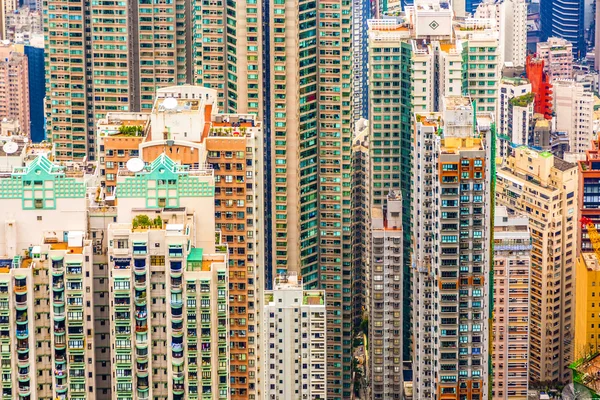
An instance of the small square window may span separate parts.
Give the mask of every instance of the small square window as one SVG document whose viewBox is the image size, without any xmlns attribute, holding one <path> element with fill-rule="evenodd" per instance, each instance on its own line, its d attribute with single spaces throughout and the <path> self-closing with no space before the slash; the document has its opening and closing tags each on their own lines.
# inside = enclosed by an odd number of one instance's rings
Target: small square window
<svg viewBox="0 0 600 400">
<path fill-rule="evenodd" d="M 37 216 L 37 220 L 40 221 L 42 220 L 42 216 Z"/>
</svg>

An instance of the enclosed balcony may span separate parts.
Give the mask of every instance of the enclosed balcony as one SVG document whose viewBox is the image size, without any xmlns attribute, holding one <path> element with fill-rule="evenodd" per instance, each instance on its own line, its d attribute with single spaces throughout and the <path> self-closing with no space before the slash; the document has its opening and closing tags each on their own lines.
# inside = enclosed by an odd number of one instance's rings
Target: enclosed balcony
<svg viewBox="0 0 600 400">
<path fill-rule="evenodd" d="M 17 327 L 16 333 L 17 339 L 27 339 L 29 336 L 29 332 L 26 326 L 24 327 L 25 328 Z"/>
<path fill-rule="evenodd" d="M 148 331 L 148 327 L 146 321 L 138 321 L 136 322 L 136 326 L 135 328 L 136 332 L 146 332 Z"/>
<path fill-rule="evenodd" d="M 183 322 L 181 321 L 172 320 L 172 335 L 175 336 L 181 336 L 183 333 Z"/>
<path fill-rule="evenodd" d="M 183 250 L 182 245 L 180 245 L 174 244 L 176 245 L 171 244 L 170 246 L 169 244 L 169 257 L 172 258 L 179 258 L 183 257 Z"/>
<path fill-rule="evenodd" d="M 124 297 L 115 297 L 114 302 L 115 307 L 120 308 L 124 307 L 127 308 L 131 305 L 130 297 L 128 296 Z"/>
<path fill-rule="evenodd" d="M 28 366 L 22 366 L 18 367 L 18 378 L 20 382 L 29 382 L 30 378 L 30 367 Z"/>
<path fill-rule="evenodd" d="M 140 390 L 146 390 L 149 388 L 149 384 L 148 377 L 139 377 L 138 375 L 137 384 L 137 389 Z"/>
<path fill-rule="evenodd" d="M 21 354 L 29 352 L 29 341 L 27 340 L 18 340 L 17 343 L 17 350 L 19 354 Z"/>
<path fill-rule="evenodd" d="M 72 275 L 80 276 L 82 273 L 82 266 L 79 264 L 68 264 L 66 269 L 67 271 L 67 275 L 69 275 L 74 276 Z"/>
<path fill-rule="evenodd" d="M 16 307 L 17 310 L 23 310 L 27 308 L 27 293 L 16 293 L 15 299 Z"/>
<path fill-rule="evenodd" d="M 171 287 L 172 291 L 181 291 L 182 287 L 182 281 L 181 277 L 171 277 Z"/>
<path fill-rule="evenodd" d="M 53 277 L 52 282 L 52 288 L 54 292 L 57 292 L 64 291 L 64 282 L 62 278 L 63 277 Z"/>
<path fill-rule="evenodd" d="M 52 296 L 52 301 L 54 305 L 64 305 L 64 292 L 60 291 L 61 292 L 54 292 Z"/>
<path fill-rule="evenodd" d="M 25 277 L 15 277 L 14 284 L 14 289 L 16 293 L 25 293 L 27 290 L 27 281 Z"/>
<path fill-rule="evenodd" d="M 145 288 L 142 289 L 136 288 L 135 297 L 135 304 L 138 305 L 145 305 L 146 303 L 146 292 Z"/>
<path fill-rule="evenodd" d="M 136 308 L 135 315 L 137 320 L 146 320 L 147 318 L 147 310 L 145 305 L 143 306 L 136 306 Z"/>
<path fill-rule="evenodd" d="M 171 275 L 172 277 L 176 277 L 181 276 L 182 270 L 183 270 L 181 261 L 171 261 L 170 264 L 170 269 Z"/>
<path fill-rule="evenodd" d="M 145 287 L 146 285 L 146 274 L 140 275 L 135 274 L 135 286 L 138 287 Z"/>
<path fill-rule="evenodd" d="M 139 255 L 143 255 L 147 254 L 147 244 L 146 242 L 134 241 L 133 244 L 133 252 L 134 256 Z"/>
<path fill-rule="evenodd" d="M 137 259 L 138 258 L 134 259 L 134 272 L 137 274 L 141 274 L 145 273 L 146 269 L 146 260 L 145 258 Z"/>
<path fill-rule="evenodd" d="M 52 260 L 52 274 L 56 276 L 60 276 L 63 275 L 64 271 L 64 266 L 62 258 L 59 260 Z"/>
<path fill-rule="evenodd" d="M 18 325 L 26 325 L 28 322 L 28 314 L 26 310 L 17 310 L 16 317 L 17 326 Z"/>
</svg>

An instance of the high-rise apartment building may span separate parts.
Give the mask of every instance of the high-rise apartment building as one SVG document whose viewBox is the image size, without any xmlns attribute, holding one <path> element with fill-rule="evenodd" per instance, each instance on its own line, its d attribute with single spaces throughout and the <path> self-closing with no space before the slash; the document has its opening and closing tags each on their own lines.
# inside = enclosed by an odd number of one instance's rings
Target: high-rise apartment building
<svg viewBox="0 0 600 400">
<path fill-rule="evenodd" d="M 365 315 L 368 315 L 368 291 L 367 278 L 370 274 L 370 257 L 369 253 L 370 243 L 370 170 L 369 139 L 369 130 L 368 121 L 361 119 L 356 122 L 355 129 L 355 134 L 352 145 L 352 237 L 353 269 L 352 282 L 354 325 L 355 328 L 359 327 Z"/>
<path fill-rule="evenodd" d="M 474 18 L 481 18 L 494 19 L 499 33 L 499 50 L 501 58 L 500 66 L 507 65 L 517 67 L 525 67 L 527 48 L 527 3 L 522 0 L 508 0 L 500 2 L 485 0 L 478 5 L 474 13 Z"/>
<path fill-rule="evenodd" d="M 563 38 L 557 37 L 549 37 L 546 42 L 537 43 L 537 57 L 544 61 L 544 70 L 548 75 L 550 83 L 557 79 L 571 79 L 573 71 L 573 44 L 569 41 Z"/>
<path fill-rule="evenodd" d="M 222 114 L 218 112 L 216 90 L 185 85 L 160 89 L 152 113 L 111 113 L 98 123 L 98 142 L 101 146 L 100 179 L 105 185 L 106 199 L 112 202 L 115 198 L 115 187 L 118 195 L 117 171 L 126 167 L 127 160 L 139 156 L 148 163 L 165 152 L 174 160 L 191 168 L 200 168 L 207 164 L 215 171 L 215 225 L 221 241 L 228 246 L 229 313 L 231 352 L 231 392 L 233 397 L 252 398 L 260 395 L 257 383 L 259 370 L 259 341 L 264 265 L 264 253 L 261 245 L 264 241 L 263 201 L 263 159 L 262 124 L 254 114 Z"/>
<path fill-rule="evenodd" d="M 325 301 L 325 293 L 321 290 L 305 290 L 297 274 L 293 274 L 276 277 L 273 290 L 265 291 L 263 335 L 264 357 L 264 399 L 326 399 L 327 385 L 327 373 L 326 356 L 328 349 L 326 342 L 327 323 Z"/>
<path fill-rule="evenodd" d="M 555 130 L 559 132 L 565 132 L 569 140 L 569 151 L 572 153 L 584 153 L 589 147 L 590 143 L 594 138 L 593 120 L 594 118 L 594 97 L 593 93 L 585 91 L 582 85 L 571 80 L 555 80 L 553 83 L 556 121 Z"/>
<path fill-rule="evenodd" d="M 494 19 L 453 19 L 453 13 L 447 2 L 420 0 L 405 8 L 405 12 L 398 16 L 369 21 L 369 81 L 371 169 L 371 192 L 372 206 L 385 206 L 386 196 L 390 189 L 401 193 L 403 201 L 403 232 L 404 294 L 411 293 L 411 280 L 412 224 L 411 200 L 414 196 L 412 182 L 417 177 L 413 173 L 413 113 L 435 112 L 442 109 L 442 99 L 446 96 L 458 96 L 465 92 L 476 102 L 476 111 L 495 113 L 498 93 L 499 74 L 498 36 Z M 405 361 L 411 358 L 411 299 L 405 295 L 403 310 L 404 352 Z"/>
<path fill-rule="evenodd" d="M 371 228 L 369 292 L 369 367 L 370 399 L 401 399 L 403 388 L 402 325 L 402 307 L 403 293 L 402 276 L 403 272 L 402 261 L 402 198 L 391 190 L 388 195 L 386 213 L 379 207 L 374 207 L 371 212 Z"/>
<path fill-rule="evenodd" d="M 494 309 L 492 353 L 493 379 L 492 395 L 494 399 L 527 400 L 528 396 L 529 322 L 529 302 L 531 243 L 528 217 L 509 214 L 505 207 L 499 206 L 494 209 L 494 284 L 493 289 Z"/>
<path fill-rule="evenodd" d="M 349 398 L 351 389 L 352 295 L 350 291 L 352 263 L 351 240 L 351 148 L 353 132 L 352 125 L 352 1 L 346 0 L 332 3 L 300 2 L 295 6 L 288 2 L 271 2 L 269 25 L 271 68 L 270 129 L 273 230 L 273 269 L 277 274 L 297 271 L 307 289 L 322 289 L 326 291 L 328 363 L 327 399 Z"/>
<path fill-rule="evenodd" d="M 520 78 L 502 78 L 500 85 L 500 94 L 497 124 L 498 128 L 498 140 L 497 144 L 498 150 L 498 156 L 505 157 L 509 154 L 509 148 L 529 144 L 530 127 L 533 116 L 534 106 L 534 95 L 531 89 L 531 84 L 528 80 Z"/>
<path fill-rule="evenodd" d="M 371 15 L 371 3 L 367 1 L 357 0 L 353 0 L 352 13 L 353 13 L 352 28 L 353 56 L 352 69 L 353 67 L 353 115 L 355 122 L 361 118 L 368 118 L 368 85 L 367 81 L 368 71 L 368 47 L 367 49 L 368 27 L 367 22 Z"/>
<path fill-rule="evenodd" d="M 586 46 L 584 36 L 584 0 L 541 0 L 540 5 L 541 26 L 542 32 L 542 39 L 547 40 L 552 37 L 557 38 L 561 38 L 569 42 L 572 46 L 572 55 L 577 59 L 585 57 L 586 53 Z"/>
<path fill-rule="evenodd" d="M 596 139 L 590 142 L 590 147 L 585 153 L 585 159 L 578 161 L 578 209 L 580 218 L 587 218 L 598 226 L 600 223 L 600 142 Z M 577 241 L 577 248 L 579 252 L 590 251 L 594 251 L 587 231 L 587 227 L 579 227 Z"/>
<path fill-rule="evenodd" d="M 491 178 L 493 146 L 492 114 L 475 114 L 469 99 L 464 97 L 445 97 L 441 113 L 415 113 L 415 149 L 413 202 L 414 224 L 414 254 L 415 268 L 413 272 L 415 349 L 413 368 L 413 385 L 415 398 L 450 399 L 488 399 L 488 360 L 490 340 L 489 328 L 491 311 L 489 298 L 490 282 L 491 217 L 493 210 L 491 195 Z M 440 197 L 437 201 L 434 192 Z"/>
<path fill-rule="evenodd" d="M 538 152 L 524 147 L 515 150 L 514 155 L 507 158 L 506 163 L 497 170 L 496 199 L 497 205 L 505 206 L 509 212 L 519 213 L 530 218 L 529 227 L 532 240 L 531 259 L 529 357 L 529 367 L 530 381 L 545 381 L 566 382 L 571 378 L 568 366 L 573 360 L 574 318 L 574 276 L 577 241 L 577 210 L 578 186 L 576 165 L 562 160 L 547 152 Z"/>
<path fill-rule="evenodd" d="M 227 110 L 259 114 L 262 101 L 261 66 L 262 60 L 261 31 L 262 23 L 260 7 L 248 7 L 244 4 L 227 4 L 221 1 L 193 6 L 184 2 L 159 4 L 154 7 L 142 4 L 131 7 L 126 3 L 106 2 L 90 5 L 89 14 L 84 14 L 83 2 L 78 6 L 66 6 L 59 1 L 46 4 L 44 24 L 48 49 L 46 64 L 47 103 L 46 110 L 51 138 L 57 145 L 57 160 L 94 160 L 96 151 L 94 130 L 96 121 L 111 112 L 152 110 L 157 88 L 187 83 L 194 83 L 218 89 L 221 105 Z M 115 15 L 122 16 L 116 22 Z"/>
<path fill-rule="evenodd" d="M 592 251 L 584 251 L 578 256 L 576 270 L 577 277 L 575 287 L 576 298 L 574 350 L 574 359 L 577 360 L 585 359 L 591 355 L 596 354 L 600 346 L 599 339 L 600 341 L 600 315 L 597 313 L 596 304 L 598 300 L 596 296 L 598 283 L 600 278 L 600 262 L 597 257 L 597 254 Z"/>
<path fill-rule="evenodd" d="M 30 133 L 30 113 L 28 75 L 28 62 L 27 57 L 23 52 L 13 45 L 0 44 L 0 119 L 5 118 L 9 118 L 17 120 L 23 135 L 29 137 Z"/>
</svg>

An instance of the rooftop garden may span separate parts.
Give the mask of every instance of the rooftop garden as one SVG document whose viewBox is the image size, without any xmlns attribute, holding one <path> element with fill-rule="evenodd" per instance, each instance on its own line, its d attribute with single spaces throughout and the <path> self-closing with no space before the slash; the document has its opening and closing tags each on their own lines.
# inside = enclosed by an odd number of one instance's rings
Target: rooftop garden
<svg viewBox="0 0 600 400">
<path fill-rule="evenodd" d="M 158 216 L 153 220 L 146 215 L 142 214 L 134 217 L 132 223 L 133 230 L 138 228 L 145 229 L 162 229 L 163 225 L 162 217 Z"/>
<path fill-rule="evenodd" d="M 521 96 L 515 97 L 509 100 L 509 103 L 514 106 L 519 107 L 525 107 L 532 103 L 534 99 L 534 94 L 532 93 L 528 93 L 526 94 Z"/>
<path fill-rule="evenodd" d="M 143 127 L 140 125 L 120 125 L 118 131 L 120 135 L 135 137 L 140 136 L 143 134 Z"/>
</svg>

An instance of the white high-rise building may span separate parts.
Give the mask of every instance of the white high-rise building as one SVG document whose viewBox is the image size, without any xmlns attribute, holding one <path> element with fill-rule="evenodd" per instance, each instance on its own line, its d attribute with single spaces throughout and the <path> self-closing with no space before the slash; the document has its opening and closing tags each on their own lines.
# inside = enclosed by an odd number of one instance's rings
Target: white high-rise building
<svg viewBox="0 0 600 400">
<path fill-rule="evenodd" d="M 500 93 L 497 122 L 498 131 L 497 150 L 498 148 L 497 156 L 504 157 L 508 154 L 509 148 L 513 146 L 527 145 L 529 140 L 529 131 L 530 125 L 533 115 L 533 107 L 534 95 L 531 90 L 531 84 L 528 80 L 520 78 L 502 78 L 500 85 Z"/>
<path fill-rule="evenodd" d="M 462 97 L 446 97 L 441 113 L 415 113 L 416 127 L 413 196 L 414 235 L 413 248 L 414 269 L 413 276 L 414 309 L 413 318 L 415 349 L 413 368 L 415 399 L 488 399 L 489 307 L 489 261 L 491 233 L 491 149 L 487 144 L 494 115 L 487 113 L 475 116 L 469 99 Z"/>
<path fill-rule="evenodd" d="M 383 400 L 392 399 L 402 399 L 403 383 L 402 334 L 402 300 L 403 296 L 402 279 L 402 245 L 402 197 L 391 190 L 387 199 L 387 207 L 385 211 L 379 207 L 372 208 L 371 229 L 371 266 L 369 286 L 370 301 L 369 312 L 370 325 L 369 334 L 369 363 L 371 399 Z"/>
<path fill-rule="evenodd" d="M 265 291 L 263 336 L 264 348 L 264 399 L 325 399 L 327 395 L 327 369 L 326 360 L 327 354 L 326 337 L 327 329 L 325 295 L 322 290 L 304 290 L 301 281 L 295 273 L 276 277 L 273 291 Z"/>
<path fill-rule="evenodd" d="M 523 0 L 509 0 L 499 1 L 487 0 L 479 4 L 474 16 L 476 18 L 480 18 L 495 19 L 499 34 L 499 44 L 501 60 L 500 66 L 508 65 L 518 67 L 525 67 L 527 48 L 527 3 Z"/>
<path fill-rule="evenodd" d="M 593 122 L 594 118 L 594 94 L 585 91 L 583 85 L 572 80 L 555 80 L 553 83 L 555 107 L 555 130 L 558 132 L 566 132 L 569 139 L 570 153 L 585 153 L 589 148 L 590 143 L 594 138 Z"/>
</svg>

